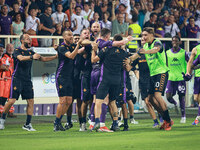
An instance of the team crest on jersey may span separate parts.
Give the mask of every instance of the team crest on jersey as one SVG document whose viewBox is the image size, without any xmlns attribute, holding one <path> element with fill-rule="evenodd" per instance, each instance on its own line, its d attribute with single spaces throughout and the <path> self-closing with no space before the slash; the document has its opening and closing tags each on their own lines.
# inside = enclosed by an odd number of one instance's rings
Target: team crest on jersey
<svg viewBox="0 0 200 150">
<path fill-rule="evenodd" d="M 120 53 L 119 49 L 118 49 L 114 52 L 119 53 Z"/>
<path fill-rule="evenodd" d="M 29 52 L 30 55 L 33 53 Z"/>
<path fill-rule="evenodd" d="M 62 89 L 62 85 L 60 85 L 59 88 Z"/>
<path fill-rule="evenodd" d="M 128 91 L 127 87 L 126 89 L 126 93 Z"/>
<path fill-rule="evenodd" d="M 19 49 L 14 49 L 17 50 Z"/>
<path fill-rule="evenodd" d="M 16 86 L 12 89 L 17 90 L 17 87 Z"/>
<path fill-rule="evenodd" d="M 61 47 L 64 47 L 64 45 L 61 45 Z"/>
<path fill-rule="evenodd" d="M 122 96 L 122 93 L 120 93 L 119 96 Z"/>
<path fill-rule="evenodd" d="M 72 46 L 72 49 L 74 49 L 74 46 Z"/>
<path fill-rule="evenodd" d="M 86 92 L 87 91 L 84 87 L 83 91 Z"/>
<path fill-rule="evenodd" d="M 24 52 L 22 52 L 22 55 L 24 55 Z"/>
</svg>

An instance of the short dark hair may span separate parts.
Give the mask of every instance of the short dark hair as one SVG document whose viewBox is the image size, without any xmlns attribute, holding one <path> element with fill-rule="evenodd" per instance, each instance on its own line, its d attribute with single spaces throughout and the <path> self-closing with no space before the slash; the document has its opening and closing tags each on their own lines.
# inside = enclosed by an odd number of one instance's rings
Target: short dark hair
<svg viewBox="0 0 200 150">
<path fill-rule="evenodd" d="M 17 4 L 18 5 L 19 5 L 18 1 L 14 1 L 12 5 L 13 6 Z"/>
<path fill-rule="evenodd" d="M 22 18 L 21 13 L 19 12 L 17 13 L 15 13 L 13 19 L 13 21 L 17 21 L 16 20 L 17 15 L 20 15 L 21 16 L 21 20 Z"/>
<path fill-rule="evenodd" d="M 45 9 L 43 10 L 47 10 L 50 6 L 51 9 L 51 6 L 49 5 L 45 5 Z"/>
<path fill-rule="evenodd" d="M 100 33 L 102 37 L 106 37 L 107 35 L 111 33 L 111 30 L 107 28 L 103 28 Z"/>
<path fill-rule="evenodd" d="M 1 10 L 4 8 L 2 7 L 7 7 L 8 9 L 8 5 L 5 4 L 1 6 Z"/>
<path fill-rule="evenodd" d="M 81 33 L 85 30 L 87 30 L 91 31 L 87 28 L 83 28 L 80 33 Z"/>
<path fill-rule="evenodd" d="M 194 19 L 195 21 L 195 19 L 192 15 L 189 19 L 189 20 Z"/>
<path fill-rule="evenodd" d="M 113 37 L 113 41 L 119 41 L 123 40 L 123 37 L 119 34 L 117 34 Z"/>
<path fill-rule="evenodd" d="M 80 34 L 75 34 L 72 36 L 80 36 Z"/>
<path fill-rule="evenodd" d="M 75 9 L 75 11 L 78 7 L 82 9 L 82 6 L 80 5 L 76 5 Z"/>
<path fill-rule="evenodd" d="M 180 41 L 181 41 L 181 38 L 177 35 L 176 35 L 172 37 L 172 41 L 175 37 L 176 38 Z"/>
<path fill-rule="evenodd" d="M 143 33 L 145 31 L 149 33 L 149 34 L 153 34 L 154 36 L 155 33 L 154 28 L 150 27 L 146 27 L 143 29 Z"/>
<path fill-rule="evenodd" d="M 150 18 L 152 18 L 155 14 L 157 17 L 157 13 L 154 13 L 154 12 L 150 14 Z"/>
<path fill-rule="evenodd" d="M 135 12 L 132 16 L 132 21 L 133 23 L 138 21 L 138 16 Z"/>
<path fill-rule="evenodd" d="M 90 2 L 85 2 L 84 5 L 86 5 L 90 6 Z"/>
</svg>

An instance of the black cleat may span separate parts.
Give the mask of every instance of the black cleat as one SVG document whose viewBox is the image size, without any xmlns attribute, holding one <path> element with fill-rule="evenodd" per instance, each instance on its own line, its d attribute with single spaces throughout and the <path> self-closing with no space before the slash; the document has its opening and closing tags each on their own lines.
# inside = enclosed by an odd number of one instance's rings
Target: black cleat
<svg viewBox="0 0 200 150">
<path fill-rule="evenodd" d="M 91 131 L 96 130 L 96 133 L 100 127 L 100 123 L 95 123 L 95 124 L 91 130 L 89 131 L 93 132 Z"/>
<path fill-rule="evenodd" d="M 72 123 L 68 124 L 70 123 L 65 123 L 65 127 L 64 125 L 65 130 L 67 130 L 73 127 L 73 124 Z"/>
<path fill-rule="evenodd" d="M 129 129 L 128 125 L 125 125 L 123 131 L 128 131 L 128 127 Z"/>
<path fill-rule="evenodd" d="M 57 124 L 54 123 L 54 130 L 55 132 L 60 131 L 65 131 L 65 129 L 62 125 L 61 123 Z"/>
<path fill-rule="evenodd" d="M 110 130 L 116 131 L 120 131 L 120 129 L 118 125 L 113 126 L 111 127 L 112 129 Z"/>
</svg>

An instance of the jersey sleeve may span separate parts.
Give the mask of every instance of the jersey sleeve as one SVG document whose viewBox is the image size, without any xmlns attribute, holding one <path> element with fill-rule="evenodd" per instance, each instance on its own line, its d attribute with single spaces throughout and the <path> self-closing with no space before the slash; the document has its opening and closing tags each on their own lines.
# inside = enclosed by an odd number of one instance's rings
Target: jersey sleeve
<svg viewBox="0 0 200 150">
<path fill-rule="evenodd" d="M 185 59 L 188 63 L 189 59 L 189 55 L 186 51 L 185 53 Z"/>
<path fill-rule="evenodd" d="M 18 57 L 16 56 L 22 55 L 20 50 L 19 49 L 15 49 L 14 54 L 13 52 L 13 57 L 16 58 Z"/>
<path fill-rule="evenodd" d="M 159 47 L 160 49 L 160 51 L 158 52 L 162 53 L 163 51 L 163 45 L 160 41 L 156 41 L 154 44 L 154 47 Z"/>
<path fill-rule="evenodd" d="M 193 65 L 196 66 L 199 64 L 200 64 L 200 55 L 197 57 L 198 58 L 193 61 Z"/>
<path fill-rule="evenodd" d="M 131 68 L 132 71 L 136 70 L 136 66 L 139 62 L 139 61 L 138 57 L 135 61 L 133 61 L 132 65 L 131 63 L 132 69 Z"/>
<path fill-rule="evenodd" d="M 111 47 L 113 43 L 113 41 L 107 41 L 105 42 L 101 43 L 103 44 L 99 44 L 99 48 L 101 49 L 105 47 Z"/>
<path fill-rule="evenodd" d="M 69 47 L 64 47 L 66 46 L 62 45 L 58 48 L 58 52 L 65 56 L 65 54 L 69 51 Z"/>
</svg>

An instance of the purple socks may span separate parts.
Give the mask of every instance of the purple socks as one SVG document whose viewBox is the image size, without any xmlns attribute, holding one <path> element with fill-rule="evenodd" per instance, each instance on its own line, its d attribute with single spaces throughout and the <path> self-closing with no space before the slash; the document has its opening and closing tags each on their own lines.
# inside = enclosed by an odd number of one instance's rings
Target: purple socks
<svg viewBox="0 0 200 150">
<path fill-rule="evenodd" d="M 104 102 L 102 105 L 102 110 L 100 118 L 100 122 L 103 123 L 105 123 L 107 111 L 107 106 Z"/>
<path fill-rule="evenodd" d="M 95 118 L 94 111 L 95 103 L 92 103 L 90 112 L 91 114 L 91 122 L 95 122 Z"/>
</svg>

